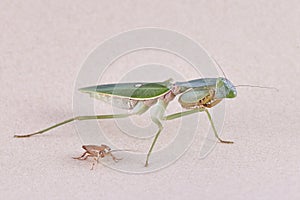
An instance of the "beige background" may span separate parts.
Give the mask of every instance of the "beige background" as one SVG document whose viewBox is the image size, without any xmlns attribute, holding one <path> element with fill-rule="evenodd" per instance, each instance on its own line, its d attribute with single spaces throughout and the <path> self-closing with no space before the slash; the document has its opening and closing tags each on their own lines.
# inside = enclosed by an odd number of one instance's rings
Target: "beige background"
<svg viewBox="0 0 300 200">
<path fill-rule="evenodd" d="M 0 198 L 5 199 L 168 199 L 299 199 L 300 177 L 299 121 L 300 29 L 300 9 L 299 2 L 295 0 L 251 1 L 172 1 L 173 3 L 165 1 L 48 1 L 11 1 L 1 0 L 0 5 L 0 124 Z M 72 116 L 72 98 L 73 86 L 82 63 L 90 51 L 104 40 L 120 32 L 143 26 L 152 26 L 170 29 L 185 34 L 201 44 L 217 59 L 232 82 L 236 84 L 251 84 L 277 87 L 280 91 L 245 88 L 238 88 L 238 98 L 227 101 L 223 137 L 235 141 L 234 145 L 218 145 L 206 159 L 198 160 L 198 146 L 202 137 L 197 137 L 192 146 L 182 158 L 168 168 L 154 173 L 139 175 L 123 174 L 100 165 L 93 171 L 88 170 L 91 162 L 74 161 L 70 157 L 81 153 L 81 143 L 72 125 L 62 127 L 47 135 L 25 139 L 13 139 L 13 134 L 31 132 Z"/>
</svg>

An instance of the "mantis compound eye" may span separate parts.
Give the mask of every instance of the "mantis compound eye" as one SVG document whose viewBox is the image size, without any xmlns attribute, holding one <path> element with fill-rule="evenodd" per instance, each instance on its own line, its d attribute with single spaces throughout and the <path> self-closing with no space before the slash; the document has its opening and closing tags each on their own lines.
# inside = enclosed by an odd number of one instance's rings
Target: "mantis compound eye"
<svg viewBox="0 0 300 200">
<path fill-rule="evenodd" d="M 237 96 L 237 92 L 235 87 L 228 79 L 221 77 L 219 78 L 218 79 L 216 85 L 216 98 L 233 98 Z"/>
</svg>

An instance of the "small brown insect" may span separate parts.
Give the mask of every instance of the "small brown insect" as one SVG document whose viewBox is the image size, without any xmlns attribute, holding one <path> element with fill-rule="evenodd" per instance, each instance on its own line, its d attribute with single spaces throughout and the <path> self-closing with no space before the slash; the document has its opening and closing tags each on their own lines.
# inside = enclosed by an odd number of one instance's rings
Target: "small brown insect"
<svg viewBox="0 0 300 200">
<path fill-rule="evenodd" d="M 94 145 L 83 145 L 82 148 L 86 150 L 80 157 L 73 157 L 73 159 L 84 160 L 85 160 L 89 157 L 93 157 L 94 159 L 94 161 L 91 167 L 91 171 L 92 169 L 93 171 L 95 164 L 99 162 L 99 158 L 103 158 L 108 155 L 111 156 L 114 161 L 117 162 L 122 159 L 120 158 L 116 158 L 111 152 L 115 150 L 110 150 L 112 149 L 108 146 L 103 144 L 100 145 L 102 146 Z"/>
</svg>

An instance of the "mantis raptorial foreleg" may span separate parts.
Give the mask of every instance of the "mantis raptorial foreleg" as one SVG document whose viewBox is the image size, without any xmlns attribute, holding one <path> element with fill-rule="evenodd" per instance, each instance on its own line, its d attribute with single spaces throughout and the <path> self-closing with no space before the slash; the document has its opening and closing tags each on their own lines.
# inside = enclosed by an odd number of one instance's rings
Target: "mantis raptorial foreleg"
<svg viewBox="0 0 300 200">
<path fill-rule="evenodd" d="M 217 100 L 216 100 L 211 103 L 206 105 L 205 107 L 207 108 L 211 108 L 215 106 L 216 105 L 222 101 L 219 99 Z"/>
<path fill-rule="evenodd" d="M 222 143 L 234 143 L 231 141 L 226 141 L 221 139 L 218 134 L 213 121 L 211 116 L 208 110 L 205 108 L 199 107 L 201 108 L 192 109 L 194 110 L 189 110 L 184 112 L 180 112 L 166 116 L 162 119 L 167 120 L 171 120 L 185 116 L 199 112 L 204 112 L 202 111 L 206 112 L 207 115 L 213 129 L 215 135 L 218 140 Z"/>
</svg>

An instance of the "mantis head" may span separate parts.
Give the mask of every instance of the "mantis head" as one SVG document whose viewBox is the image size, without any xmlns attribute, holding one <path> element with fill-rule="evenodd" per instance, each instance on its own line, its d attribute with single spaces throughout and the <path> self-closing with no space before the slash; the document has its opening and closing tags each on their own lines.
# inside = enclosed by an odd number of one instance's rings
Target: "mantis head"
<svg viewBox="0 0 300 200">
<path fill-rule="evenodd" d="M 219 77 L 216 82 L 216 92 L 215 97 L 218 98 L 222 99 L 223 98 L 233 98 L 237 96 L 237 92 L 235 87 L 228 79 L 221 77 Z"/>
</svg>

